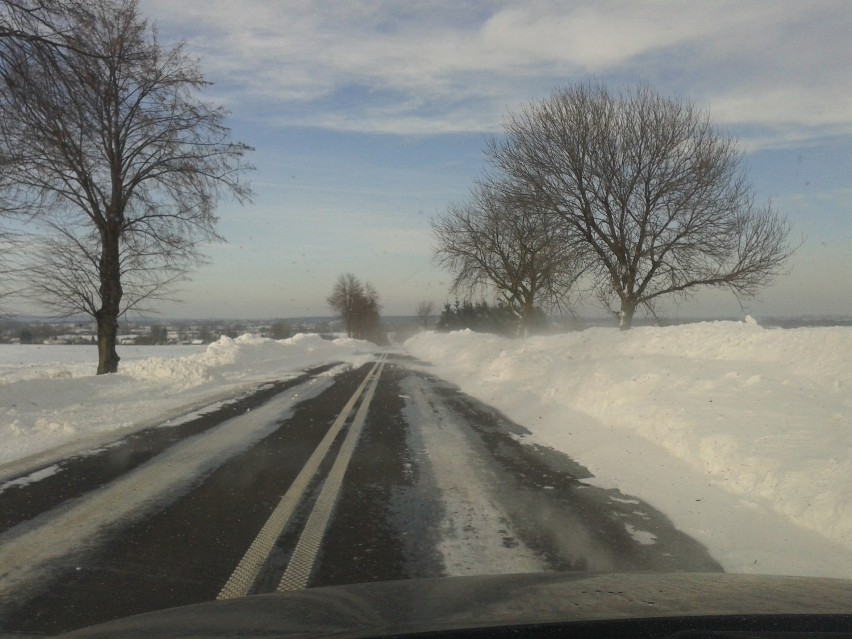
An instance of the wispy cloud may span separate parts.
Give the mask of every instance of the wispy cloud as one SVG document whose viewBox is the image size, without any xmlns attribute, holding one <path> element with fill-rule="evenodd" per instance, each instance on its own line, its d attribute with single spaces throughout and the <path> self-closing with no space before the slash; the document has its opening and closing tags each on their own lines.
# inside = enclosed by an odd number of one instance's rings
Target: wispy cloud
<svg viewBox="0 0 852 639">
<path fill-rule="evenodd" d="M 714 120 L 724 125 L 776 127 L 785 139 L 801 139 L 825 130 L 852 132 L 852 69 L 848 49 L 848 34 L 852 32 L 852 7 L 847 0 L 766 0 L 693 3 L 667 1 L 489 2 L 302 1 L 230 0 L 142 0 L 142 9 L 160 24 L 164 35 L 188 38 L 192 51 L 202 56 L 205 71 L 234 106 L 250 97 L 260 116 L 280 125 L 308 125 L 338 130 L 420 134 L 498 130 L 503 113 L 544 94 L 558 84 L 593 76 L 606 81 L 647 80 L 666 92 L 677 93 L 710 108 Z"/>
</svg>

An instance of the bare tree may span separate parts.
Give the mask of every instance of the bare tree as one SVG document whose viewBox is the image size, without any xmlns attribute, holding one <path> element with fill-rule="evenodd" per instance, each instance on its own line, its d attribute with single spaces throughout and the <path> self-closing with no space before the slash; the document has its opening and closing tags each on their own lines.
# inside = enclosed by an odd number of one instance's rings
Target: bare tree
<svg viewBox="0 0 852 639">
<path fill-rule="evenodd" d="M 356 300 L 363 295 L 363 286 L 356 276 L 351 273 L 340 275 L 334 286 L 332 293 L 327 299 L 329 305 L 340 317 L 344 324 L 348 338 L 353 336 L 353 322 L 356 311 Z"/>
<path fill-rule="evenodd" d="M 374 287 L 369 282 L 363 283 L 351 273 L 347 273 L 340 276 L 334 286 L 332 293 L 327 299 L 328 304 L 340 317 L 346 328 L 347 336 L 359 339 L 367 339 L 378 343 L 382 341 L 380 325 L 380 308 L 378 295 Z"/>
<path fill-rule="evenodd" d="M 756 207 L 735 140 L 712 127 L 706 114 L 688 103 L 663 97 L 644 85 L 614 95 L 601 85 L 577 85 L 555 91 L 549 99 L 531 105 L 507 119 L 505 140 L 492 142 L 488 158 L 520 194 L 563 224 L 565 232 L 585 245 L 601 299 L 618 299 L 621 329 L 629 329 L 637 305 L 650 306 L 663 295 L 685 294 L 699 286 L 725 287 L 738 296 L 751 296 L 774 279 L 793 250 L 788 246 L 789 224 L 769 206 Z"/>
<path fill-rule="evenodd" d="M 103 246 L 99 233 L 86 225 L 74 226 L 66 223 L 64 227 L 55 224 L 42 235 L 32 235 L 29 239 L 28 258 L 25 269 L 26 288 L 21 295 L 37 303 L 45 304 L 61 315 L 69 316 L 81 313 L 97 318 L 103 303 L 101 294 L 100 263 Z M 153 312 L 145 303 L 155 300 L 166 300 L 176 284 L 187 279 L 187 258 L 199 262 L 201 257 L 191 258 L 177 250 L 171 254 L 167 247 L 159 246 L 147 235 L 129 235 L 120 242 L 119 249 L 118 266 L 121 289 L 121 309 L 118 317 L 131 312 Z"/>
<path fill-rule="evenodd" d="M 381 331 L 379 295 L 371 283 L 367 282 L 363 285 L 361 294 L 356 296 L 354 302 L 352 326 L 353 338 L 364 339 L 379 343 L 384 341 Z"/>
<path fill-rule="evenodd" d="M 116 372 L 119 360 L 115 347 L 119 316 L 146 300 L 163 295 L 201 257 L 201 243 L 221 239 L 216 232 L 215 204 L 227 194 L 242 202 L 250 199 L 250 188 L 243 181 L 247 146 L 230 141 L 230 131 L 224 124 L 225 110 L 200 100 L 196 93 L 207 85 L 196 61 L 187 55 L 183 43 L 165 50 L 139 13 L 136 0 L 93 0 L 83 3 L 61 3 L 69 28 L 55 35 L 65 47 L 58 56 L 51 47 L 8 47 L 0 71 L 0 103 L 3 148 L 16 155 L 13 166 L 16 188 L 12 196 L 38 214 L 48 233 L 34 252 L 33 288 L 43 303 L 64 312 L 84 311 L 97 320 L 99 354 L 98 373 Z"/>
<path fill-rule="evenodd" d="M 451 205 L 446 213 L 433 222 L 433 230 L 437 241 L 436 261 L 455 274 L 451 290 L 467 299 L 488 289 L 496 291 L 519 319 L 519 333 L 528 334 L 534 321 L 536 305 L 550 310 L 564 306 L 573 285 L 580 273 L 576 250 L 559 231 L 559 225 L 541 211 L 535 198 L 519 197 L 502 183 L 479 182 L 472 191 L 471 200 L 461 205 Z"/>
<path fill-rule="evenodd" d="M 427 330 L 434 314 L 434 303 L 431 301 L 420 301 L 416 308 L 416 314 L 420 321 L 423 328 Z"/>
</svg>

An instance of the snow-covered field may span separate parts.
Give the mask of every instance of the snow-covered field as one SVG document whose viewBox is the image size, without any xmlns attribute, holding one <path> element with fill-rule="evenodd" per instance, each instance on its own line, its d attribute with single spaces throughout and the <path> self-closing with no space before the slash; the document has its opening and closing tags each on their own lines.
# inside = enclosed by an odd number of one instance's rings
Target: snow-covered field
<svg viewBox="0 0 852 639">
<path fill-rule="evenodd" d="M 224 337 L 209 346 L 119 346 L 118 351 L 121 360 L 118 375 L 94 376 L 98 356 L 94 347 L 49 345 L 1 345 L 0 351 L 0 481 L 18 468 L 115 438 L 118 434 L 186 415 L 270 380 L 286 379 L 302 369 L 324 363 L 337 361 L 359 364 L 371 358 L 375 346 L 362 341 L 343 339 L 328 341 L 316 335 L 299 334 L 289 339 L 278 341 L 245 335 L 236 339 Z"/>
<path fill-rule="evenodd" d="M 465 391 L 493 405 L 532 431 L 526 440 L 560 449 L 593 472 L 595 483 L 641 497 L 672 518 L 676 525 L 706 545 L 727 571 L 852 577 L 852 328 L 764 329 L 752 322 L 711 322 L 666 328 L 600 329 L 518 341 L 468 332 L 445 334 L 422 333 L 406 342 L 405 350 L 431 365 L 426 370 L 456 383 Z M 332 360 L 357 364 L 372 358 L 373 345 L 352 340 L 325 341 L 314 335 L 300 335 L 278 342 L 246 335 L 235 340 L 224 338 L 206 347 L 120 347 L 120 374 L 95 377 L 95 350 L 84 346 L 0 346 L 0 485 L 20 468 L 39 469 L 59 454 L 94 446 L 129 431 L 182 416 L 272 379 L 284 379 L 298 370 Z"/>
<path fill-rule="evenodd" d="M 852 577 L 852 328 L 763 329 L 751 320 L 744 322 L 711 322 L 663 328 L 636 328 L 627 332 L 601 328 L 521 341 L 462 331 L 446 335 L 423 333 L 405 343 L 411 354 L 433 364 L 430 371 L 456 383 L 465 391 L 497 407 L 533 432 L 527 440 L 562 450 L 595 474 L 593 482 L 642 497 L 671 517 L 680 528 L 703 542 L 728 571 Z"/>
</svg>

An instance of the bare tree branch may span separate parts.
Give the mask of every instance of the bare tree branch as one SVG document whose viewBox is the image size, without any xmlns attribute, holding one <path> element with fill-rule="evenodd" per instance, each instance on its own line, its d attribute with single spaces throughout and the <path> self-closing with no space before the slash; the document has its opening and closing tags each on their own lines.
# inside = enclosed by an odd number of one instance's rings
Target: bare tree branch
<svg viewBox="0 0 852 639">
<path fill-rule="evenodd" d="M 9 41 L 15 46 L 46 47 L 60 53 L 64 50 L 72 50 L 65 38 L 71 29 L 68 18 L 71 13 L 80 9 L 84 0 L 0 0 L 0 42 Z M 0 60 L 2 60 L 6 49 L 0 45 Z"/>
</svg>

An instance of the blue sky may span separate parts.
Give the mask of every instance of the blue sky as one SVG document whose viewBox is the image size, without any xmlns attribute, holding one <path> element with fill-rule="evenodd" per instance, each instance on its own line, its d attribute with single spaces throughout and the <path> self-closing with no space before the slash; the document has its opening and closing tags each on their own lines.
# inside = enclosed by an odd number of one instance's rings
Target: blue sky
<svg viewBox="0 0 852 639">
<path fill-rule="evenodd" d="M 464 199 L 472 182 L 484 167 L 482 149 L 490 135 L 499 135 L 504 115 L 566 83 L 595 79 L 613 86 L 644 81 L 666 94 L 687 98 L 709 111 L 713 122 L 739 137 L 758 200 L 768 199 L 793 222 L 795 241 L 805 239 L 785 276 L 744 308 L 753 315 L 852 314 L 852 53 L 852 3 L 842 0 L 551 2 L 396 1 L 140 0 L 141 11 L 157 24 L 161 42 L 186 41 L 213 85 L 204 97 L 228 106 L 234 138 L 253 146 L 255 202 L 244 207 L 225 201 L 219 207 L 220 229 L 228 242 L 208 247 L 209 264 L 196 272 L 180 293 L 183 304 L 161 304 L 165 317 L 263 318 L 329 314 L 325 300 L 338 274 L 350 271 L 377 286 L 386 314 L 411 314 L 419 300 L 446 301 L 449 275 L 433 266 L 430 219 L 452 202 Z M 666 309 L 674 316 L 743 314 L 733 296 L 710 292 Z M 592 303 L 580 311 L 601 314 Z"/>
</svg>

